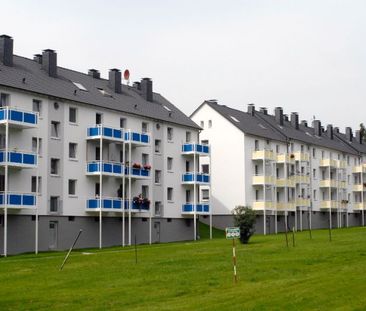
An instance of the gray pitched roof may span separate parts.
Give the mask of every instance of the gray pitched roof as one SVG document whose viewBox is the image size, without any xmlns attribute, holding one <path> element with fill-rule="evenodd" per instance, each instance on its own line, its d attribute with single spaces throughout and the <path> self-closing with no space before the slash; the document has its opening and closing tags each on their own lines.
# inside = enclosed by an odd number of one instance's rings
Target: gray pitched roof
<svg viewBox="0 0 366 311">
<path fill-rule="evenodd" d="M 301 141 L 305 143 L 325 147 L 343 152 L 358 155 L 357 151 L 366 153 L 366 146 L 354 143 L 352 147 L 343 139 L 342 139 L 336 134 L 333 139 L 329 138 L 326 133 L 319 137 L 314 134 L 314 129 L 311 127 L 306 127 L 300 124 L 298 129 L 294 128 L 289 121 L 284 120 L 283 126 L 280 126 L 276 121 L 274 116 L 257 111 L 255 111 L 254 116 L 246 112 L 220 105 L 215 102 L 207 101 L 203 103 L 208 105 L 227 119 L 235 126 L 245 133 L 279 141 L 285 141 L 288 139 Z M 241 122 L 237 122 L 230 117 L 232 116 Z"/>
<path fill-rule="evenodd" d="M 50 77 L 45 71 L 41 69 L 41 65 L 35 61 L 30 59 L 18 56 L 14 56 L 14 66 L 5 66 L 0 61 L 0 85 L 14 88 L 63 99 L 105 108 L 127 113 L 169 122 L 198 129 L 201 128 L 182 112 L 160 94 L 153 93 L 153 102 L 149 102 L 144 99 L 136 88 L 122 85 L 122 94 L 115 93 L 108 86 L 108 80 L 102 79 L 96 79 L 86 74 L 60 67 L 58 67 L 58 74 L 57 78 Z M 81 83 L 88 91 L 79 90 L 72 82 Z M 106 90 L 113 97 L 104 96 L 98 88 Z M 25 78 L 25 82 L 23 84 L 23 78 Z M 164 106 L 168 107 L 169 111 Z"/>
</svg>

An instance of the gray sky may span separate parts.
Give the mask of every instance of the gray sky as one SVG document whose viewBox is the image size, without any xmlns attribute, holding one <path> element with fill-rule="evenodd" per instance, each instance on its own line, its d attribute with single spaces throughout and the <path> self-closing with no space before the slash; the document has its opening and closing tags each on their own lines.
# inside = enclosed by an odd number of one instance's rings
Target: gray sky
<svg viewBox="0 0 366 311">
<path fill-rule="evenodd" d="M 313 115 L 322 120 L 323 124 L 332 123 L 342 129 L 348 125 L 355 127 L 361 122 L 366 122 L 366 1 L 306 0 L 273 1 L 257 0 L 237 1 L 189 0 L 181 1 L 143 0 L 127 1 L 105 0 L 69 1 L 3 0 L 1 4 L 2 16 L 0 22 L 1 32 L 15 37 L 15 54 L 29 57 L 49 47 L 58 51 L 58 65 L 85 72 L 90 68 L 99 69 L 103 77 L 107 77 L 108 68 L 130 69 L 132 81 L 151 76 L 154 82 L 154 90 L 162 94 L 188 115 L 205 99 L 217 99 L 219 103 L 239 109 L 245 109 L 248 103 L 267 107 L 271 110 L 277 106 L 283 106 L 286 114 L 295 111 L 300 112 L 300 119 L 312 119 Z"/>
</svg>

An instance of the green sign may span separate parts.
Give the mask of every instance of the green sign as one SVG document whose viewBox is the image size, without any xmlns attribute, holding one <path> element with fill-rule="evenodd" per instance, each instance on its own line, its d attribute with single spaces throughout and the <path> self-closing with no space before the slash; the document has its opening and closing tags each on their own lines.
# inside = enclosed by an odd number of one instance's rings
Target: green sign
<svg viewBox="0 0 366 311">
<path fill-rule="evenodd" d="M 226 237 L 228 239 L 232 239 L 239 238 L 240 236 L 240 228 L 238 227 L 229 227 L 225 229 Z"/>
</svg>

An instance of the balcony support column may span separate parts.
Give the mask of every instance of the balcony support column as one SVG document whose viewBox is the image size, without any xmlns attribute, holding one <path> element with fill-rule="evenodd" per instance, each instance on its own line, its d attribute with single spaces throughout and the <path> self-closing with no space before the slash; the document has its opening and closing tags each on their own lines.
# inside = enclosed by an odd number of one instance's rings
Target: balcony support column
<svg viewBox="0 0 366 311">
<path fill-rule="evenodd" d="M 365 222 L 364 219 L 364 181 L 363 174 L 364 176 L 363 169 L 362 156 L 360 161 L 361 163 L 361 179 L 360 177 L 362 190 L 361 193 L 361 200 L 362 206 L 361 210 L 362 220 L 362 226 L 366 225 L 363 223 Z"/>
<path fill-rule="evenodd" d="M 212 174 L 212 170 L 211 151 L 211 145 L 209 145 L 209 169 L 208 173 L 210 174 L 209 181 L 210 181 L 209 192 L 209 200 L 210 216 L 210 239 L 212 239 L 212 209 L 213 207 L 211 203 L 211 183 L 212 177 L 211 179 Z"/>
<path fill-rule="evenodd" d="M 8 122 L 6 122 L 5 127 L 5 157 L 4 178 L 4 257 L 8 256 L 7 255 L 7 244 L 8 218 L 7 212 L 8 198 L 8 156 L 9 130 L 9 126 Z M 9 114 L 9 110 L 7 108 L 5 113 Z"/>
<path fill-rule="evenodd" d="M 263 192 L 264 203 L 263 214 L 263 232 L 265 236 L 266 234 L 266 166 L 265 157 L 265 153 L 264 151 L 263 164 L 263 173 L 264 177 Z"/>
<path fill-rule="evenodd" d="M 122 148 L 123 165 L 122 186 L 122 196 L 121 194 L 122 200 L 122 247 L 126 246 L 125 245 L 125 181 L 126 163 L 125 144 L 123 141 Z"/>
<path fill-rule="evenodd" d="M 154 183 L 152 175 L 152 168 L 154 168 L 154 147 L 152 143 L 150 143 L 150 162 L 151 166 L 150 175 L 150 189 L 149 193 L 150 199 L 150 204 L 149 223 L 149 243 L 151 246 L 152 242 L 152 222 L 153 212 L 154 192 Z M 150 135 L 150 142 L 154 141 L 153 136 L 153 130 Z"/>
<path fill-rule="evenodd" d="M 39 222 L 39 214 L 38 209 L 39 205 L 38 201 L 39 197 L 39 128 L 38 126 L 36 140 L 37 138 L 36 153 L 37 164 L 36 173 L 36 209 L 35 214 L 36 212 L 35 223 L 35 254 L 38 254 L 38 248 Z M 37 112 L 37 120 L 39 119 L 39 115 Z"/>
<path fill-rule="evenodd" d="M 329 164 L 329 182 L 330 180 L 329 187 L 329 199 L 330 203 L 329 212 L 329 228 L 331 231 L 332 227 L 332 212 L 331 214 L 332 205 L 331 184 L 332 186 L 331 179 L 331 167 Z"/>
<path fill-rule="evenodd" d="M 196 241 L 197 237 L 197 231 L 196 224 L 197 226 L 196 213 L 197 207 L 196 190 L 196 152 L 194 152 L 193 157 L 193 172 L 194 180 L 193 187 L 193 191 L 194 201 L 193 199 L 194 205 L 194 214 L 193 212 L 194 218 L 194 241 Z M 196 145 L 195 143 L 195 147 L 196 149 Z"/>
<path fill-rule="evenodd" d="M 99 247 L 101 250 L 102 246 L 102 204 L 103 184 L 102 186 L 103 178 L 103 137 L 103 128 L 102 125 L 99 129 L 101 132 L 99 144 L 100 144 L 99 156 L 100 164 L 99 187 Z"/>
<path fill-rule="evenodd" d="M 132 154 L 131 145 L 132 147 L 131 140 L 131 131 L 129 131 L 129 148 L 128 152 L 129 162 L 129 166 L 128 173 L 129 171 L 128 182 L 128 198 L 129 202 L 128 204 L 129 208 L 128 213 L 128 226 L 129 234 L 128 241 L 128 245 L 131 246 L 131 236 L 132 232 L 131 227 L 131 212 L 132 206 L 131 189 L 131 184 L 132 166 L 132 162 L 131 157 L 132 159 Z"/>
</svg>

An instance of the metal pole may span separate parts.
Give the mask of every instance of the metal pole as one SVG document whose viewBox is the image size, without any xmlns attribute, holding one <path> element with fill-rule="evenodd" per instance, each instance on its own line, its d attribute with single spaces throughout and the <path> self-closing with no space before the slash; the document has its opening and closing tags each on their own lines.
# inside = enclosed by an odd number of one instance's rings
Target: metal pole
<svg viewBox="0 0 366 311">
<path fill-rule="evenodd" d="M 153 131 L 151 131 L 150 138 L 149 137 L 150 147 L 150 153 L 151 157 L 150 164 L 151 162 L 150 179 L 150 194 L 149 192 L 150 199 L 150 203 L 149 228 L 149 244 L 152 244 L 152 219 L 153 215 L 154 197 L 154 184 L 152 170 L 154 167 L 154 149 L 153 151 L 154 145 L 152 144 L 153 138 Z"/>
<path fill-rule="evenodd" d="M 361 174 L 360 172 L 361 187 L 362 191 L 361 192 L 361 200 L 362 206 L 360 207 L 362 207 L 361 211 L 362 219 L 362 226 L 366 225 L 363 223 L 365 222 L 364 219 L 364 188 L 363 190 L 364 184 L 363 169 L 362 156 L 360 161 L 361 167 Z"/>
<path fill-rule="evenodd" d="M 102 246 L 102 200 L 103 188 L 102 184 L 103 180 L 103 137 L 102 139 L 103 133 L 103 127 L 101 126 L 99 127 L 100 133 L 100 145 L 99 156 L 100 160 L 99 163 L 100 167 L 99 168 L 100 172 L 99 179 L 99 247 L 101 250 Z"/>
<path fill-rule="evenodd" d="M 5 162 L 4 183 L 4 255 L 6 258 L 7 254 L 7 237 L 8 217 L 7 213 L 8 195 L 8 161 L 9 157 L 8 152 L 8 143 L 9 127 L 8 120 L 5 125 L 5 132 L 6 130 L 5 137 Z M 7 120 L 9 116 L 9 111 L 7 107 L 6 111 L 7 115 Z"/>
<path fill-rule="evenodd" d="M 236 265 L 237 267 L 236 256 L 236 251 L 235 238 L 231 239 L 233 240 L 233 264 L 234 280 L 236 284 L 237 282 L 237 269 Z"/>
<path fill-rule="evenodd" d="M 126 204 L 125 206 L 126 201 L 125 194 L 125 181 L 126 167 L 125 148 L 125 143 L 124 141 L 122 147 L 123 163 L 123 167 L 122 186 L 122 245 L 124 248 L 125 244 L 125 210 Z"/>
<path fill-rule="evenodd" d="M 35 232 L 35 254 L 38 254 L 38 246 L 39 224 L 39 214 L 38 209 L 39 205 L 38 200 L 39 202 L 39 146 L 40 142 L 39 137 L 39 124 L 38 127 L 37 131 L 37 135 L 36 156 L 37 161 L 36 176 L 36 207 Z M 37 121 L 39 121 L 39 115 L 37 112 Z"/>
<path fill-rule="evenodd" d="M 82 230 L 81 228 L 76 238 L 73 243 L 64 259 L 64 260 L 60 268 L 60 270 L 62 270 L 70 254 L 73 249 L 73 247 L 74 247 L 82 232 Z"/>
<path fill-rule="evenodd" d="M 129 234 L 128 241 L 128 245 L 131 246 L 131 211 L 132 207 L 131 188 L 131 184 L 132 166 L 131 157 L 132 159 L 131 151 L 132 153 L 131 146 L 131 131 L 129 131 L 129 154 L 129 166 L 128 173 L 129 171 L 128 182 L 128 195 L 129 199 L 128 208 L 129 206 L 128 215 L 128 226 Z"/>
<path fill-rule="evenodd" d="M 329 212 L 329 235 L 330 233 L 329 238 L 331 242 L 331 233 L 332 221 L 331 217 L 332 218 L 331 212 L 332 204 L 331 187 L 331 162 L 329 165 L 329 184 L 330 182 L 329 189 L 329 199 L 330 203 Z"/>
<path fill-rule="evenodd" d="M 211 197 L 212 191 L 211 187 L 212 175 L 212 168 L 211 151 L 211 145 L 208 146 L 209 150 L 209 175 L 210 180 L 209 191 L 209 199 L 210 217 L 210 239 L 214 238 L 213 237 L 212 226 L 212 211 L 213 207 L 211 203 Z"/>
<path fill-rule="evenodd" d="M 266 235 L 266 170 L 265 155 L 265 151 L 264 149 L 263 166 L 263 173 L 264 177 L 263 192 L 264 203 L 263 214 L 263 234 Z"/>
<path fill-rule="evenodd" d="M 193 155 L 194 161 L 193 177 L 194 175 L 193 191 L 194 201 L 193 199 L 194 205 L 194 214 L 193 212 L 194 220 L 194 241 L 196 241 L 197 237 L 197 231 L 196 224 L 197 226 L 196 213 L 197 208 L 196 191 L 196 182 L 197 178 L 196 177 L 196 149 Z M 195 145 L 196 147 L 196 144 Z"/>
</svg>

